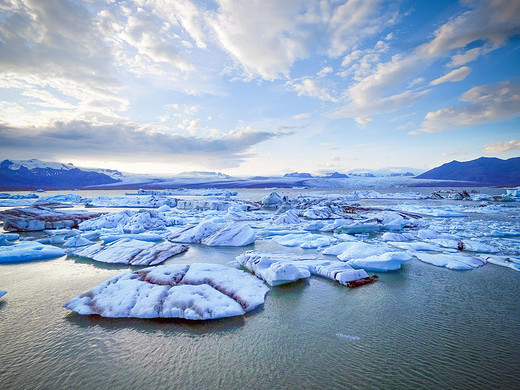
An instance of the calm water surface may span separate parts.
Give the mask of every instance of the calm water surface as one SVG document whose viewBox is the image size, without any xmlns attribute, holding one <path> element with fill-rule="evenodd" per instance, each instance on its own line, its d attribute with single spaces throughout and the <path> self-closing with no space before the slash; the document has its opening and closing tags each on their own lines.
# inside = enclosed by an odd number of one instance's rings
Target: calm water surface
<svg viewBox="0 0 520 390">
<path fill-rule="evenodd" d="M 105 389 L 156 388 L 187 389 L 302 389 L 346 388 L 351 389 L 520 389 L 520 298 L 520 273 L 490 264 L 472 271 L 458 272 L 436 267 L 413 260 L 403 266 L 400 272 L 381 274 L 378 282 L 356 289 L 349 289 L 325 279 L 313 277 L 309 280 L 271 289 L 263 306 L 243 317 L 202 322 L 174 320 L 120 320 L 76 315 L 61 307 L 69 300 L 111 277 L 131 269 L 127 267 L 101 265 L 64 257 L 53 260 L 0 266 L 0 288 L 9 292 L 0 301 L 0 389 Z M 243 248 L 211 248 L 193 245 L 189 251 L 168 261 L 172 263 L 211 262 L 225 264 L 247 249 L 286 250 L 302 254 L 305 250 L 281 247 L 270 241 L 258 241 L 254 246 Z"/>
</svg>

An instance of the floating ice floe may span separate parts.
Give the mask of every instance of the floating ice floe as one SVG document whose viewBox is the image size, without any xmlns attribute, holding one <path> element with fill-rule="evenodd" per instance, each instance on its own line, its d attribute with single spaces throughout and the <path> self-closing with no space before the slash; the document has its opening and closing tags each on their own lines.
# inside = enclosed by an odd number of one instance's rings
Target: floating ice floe
<svg viewBox="0 0 520 390">
<path fill-rule="evenodd" d="M 412 256 L 404 252 L 389 252 L 379 255 L 371 256 L 363 258 L 354 259 L 347 261 L 347 264 L 357 269 L 360 268 L 364 269 L 368 271 L 381 272 L 392 271 L 400 269 L 402 264 L 412 259 Z"/>
<path fill-rule="evenodd" d="M 320 248 L 329 246 L 337 240 L 333 237 L 319 234 L 305 233 L 303 234 L 294 233 L 290 234 L 274 236 L 272 240 L 284 246 L 293 247 L 297 246 L 303 248 Z"/>
<path fill-rule="evenodd" d="M 12 245 L 15 243 L 12 241 L 16 241 L 20 237 L 19 234 L 15 233 L 2 233 L 4 234 L 0 234 L 0 246 Z"/>
<path fill-rule="evenodd" d="M 173 244 L 166 241 L 161 243 L 156 243 L 137 240 L 127 238 L 123 238 L 106 245 L 96 244 L 86 247 L 70 250 L 68 254 L 84 257 L 101 262 L 115 264 L 123 264 L 137 266 L 142 266 L 157 265 L 178 254 L 187 251 L 189 247 L 186 245 Z"/>
<path fill-rule="evenodd" d="M 117 318 L 125 317 L 146 318 L 182 318 L 190 320 L 205 320 L 242 315 L 253 310 L 264 302 L 268 288 L 256 278 L 240 270 L 216 264 L 195 264 L 189 265 L 175 264 L 149 268 L 117 276 L 99 285 L 90 291 L 71 300 L 63 307 L 83 315 L 97 314 L 104 317 Z"/>
<path fill-rule="evenodd" d="M 153 230 L 166 229 L 166 227 L 177 225 L 184 224 L 183 220 L 175 216 L 169 216 L 164 213 L 153 210 L 141 210 L 137 211 L 131 210 L 125 210 L 121 212 L 106 214 L 94 219 L 89 220 L 81 223 L 78 227 L 82 230 L 97 230 L 105 228 L 115 228 L 120 226 L 125 232 L 138 233 L 148 230 Z"/>
<path fill-rule="evenodd" d="M 384 241 L 400 242 L 404 242 L 412 240 L 415 238 L 412 233 L 395 233 L 387 232 L 382 235 L 381 239 Z"/>
<path fill-rule="evenodd" d="M 135 197 L 117 196 L 113 197 L 101 196 L 94 198 L 85 199 L 85 207 L 117 207 L 140 208 L 158 208 L 164 205 L 171 207 L 175 207 L 178 201 L 174 198 L 156 196 L 152 195 L 153 196 L 139 196 Z"/>
<path fill-rule="evenodd" d="M 4 223 L 3 229 L 7 231 L 39 231 L 47 229 L 52 229 L 73 228 L 78 227 L 78 224 L 92 218 L 98 217 L 102 214 L 81 210 L 69 210 L 65 211 L 42 207 L 30 207 L 26 208 L 16 208 L 7 210 L 0 212 L 0 219 L 3 219 Z"/>
<path fill-rule="evenodd" d="M 65 255 L 65 251 L 63 249 L 53 246 L 30 241 L 26 241 L 7 246 L 0 246 L 0 263 L 22 262 L 36 260 L 55 258 Z"/>
<path fill-rule="evenodd" d="M 312 275 L 317 275 L 325 277 L 343 284 L 356 280 L 367 278 L 368 274 L 363 270 L 358 270 L 354 269 L 348 264 L 337 261 L 320 260 L 301 257 L 282 252 L 247 251 L 236 258 L 237 262 L 258 277 L 267 282 L 270 286 L 275 286 L 292 282 L 301 279 L 309 278 Z"/>
<path fill-rule="evenodd" d="M 84 237 L 80 236 L 74 236 L 65 241 L 63 245 L 63 246 L 68 248 L 85 246 L 94 244 L 94 242 Z"/>
<path fill-rule="evenodd" d="M 255 232 L 249 225 L 232 222 L 228 223 L 211 220 L 203 220 L 198 225 L 185 228 L 171 234 L 168 239 L 175 242 L 188 243 L 200 243 L 209 246 L 234 246 L 236 247 L 250 245 L 255 241 Z"/>
<path fill-rule="evenodd" d="M 485 257 L 485 260 L 489 263 L 502 266 L 505 267 L 510 268 L 516 271 L 520 271 L 520 258 L 511 257 L 507 256 L 500 256 L 492 255 L 494 256 L 489 256 Z"/>
<path fill-rule="evenodd" d="M 54 202 L 67 203 L 71 203 L 76 204 L 81 202 L 82 198 L 80 195 L 76 194 L 57 194 L 59 195 L 41 197 L 35 204 L 36 205 L 40 203 L 49 203 Z"/>
<path fill-rule="evenodd" d="M 131 234 L 110 234 L 100 235 L 99 239 L 103 241 L 105 244 L 125 238 L 138 240 L 143 241 L 156 242 L 164 240 L 164 236 L 158 234 L 152 233 L 133 233 L 135 234 L 129 233 Z"/>
<path fill-rule="evenodd" d="M 420 260 L 427 263 L 440 267 L 445 267 L 449 269 L 458 270 L 470 270 L 481 266 L 485 264 L 485 261 L 477 258 L 458 253 L 441 254 L 437 253 L 433 254 L 434 253 L 415 252 L 414 255 Z"/>
<path fill-rule="evenodd" d="M 345 250 L 338 255 L 337 254 L 338 259 L 342 261 L 346 261 L 365 258 L 367 257 L 381 255 L 388 252 L 395 252 L 395 249 L 390 246 L 382 244 L 383 245 L 370 244 L 362 242 L 345 242 Z"/>
</svg>

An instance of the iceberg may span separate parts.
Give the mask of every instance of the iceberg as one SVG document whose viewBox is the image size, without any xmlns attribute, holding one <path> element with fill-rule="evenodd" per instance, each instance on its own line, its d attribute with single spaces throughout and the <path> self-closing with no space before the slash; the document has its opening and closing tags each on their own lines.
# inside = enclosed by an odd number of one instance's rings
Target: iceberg
<svg viewBox="0 0 520 390">
<path fill-rule="evenodd" d="M 298 216 L 294 210 L 292 209 L 291 209 L 280 215 L 273 217 L 272 221 L 270 221 L 274 224 L 299 224 L 300 220 Z"/>
<path fill-rule="evenodd" d="M 489 263 L 502 266 L 505 267 L 510 268 L 516 271 L 520 271 L 520 258 L 511 257 L 505 256 L 498 256 L 495 255 L 491 256 L 485 257 L 485 260 Z"/>
<path fill-rule="evenodd" d="M 74 236 L 65 241 L 63 245 L 65 247 L 78 247 L 90 245 L 94 244 L 94 242 L 84 237 L 80 236 Z"/>
<path fill-rule="evenodd" d="M 264 197 L 261 201 L 262 206 L 266 208 L 276 208 L 280 206 L 285 201 L 275 192 L 271 192 L 268 196 Z"/>
<path fill-rule="evenodd" d="M 153 210 L 141 210 L 137 211 L 131 210 L 125 210 L 121 212 L 105 214 L 99 217 L 80 223 L 79 228 L 82 230 L 97 230 L 105 228 L 115 228 L 120 226 L 124 231 L 136 233 L 146 230 L 157 230 L 166 229 L 166 227 L 185 224 L 183 220 L 174 216 L 169 216 L 164 213 Z"/>
<path fill-rule="evenodd" d="M 153 195 L 151 196 L 137 196 L 132 198 L 124 196 L 116 196 L 112 197 L 102 196 L 85 200 L 85 207 L 117 207 L 140 208 L 158 208 L 166 205 L 170 207 L 176 207 L 177 201 L 175 198 L 163 197 Z"/>
<path fill-rule="evenodd" d="M 311 274 L 307 267 L 299 267 L 295 262 L 288 260 L 288 255 L 284 253 L 277 253 L 261 252 L 247 251 L 236 258 L 239 264 L 263 280 L 271 286 L 275 286 L 292 282 L 301 279 L 309 278 Z"/>
<path fill-rule="evenodd" d="M 456 270 L 470 270 L 482 266 L 486 262 L 475 257 L 471 257 L 466 255 L 457 253 L 443 254 L 436 254 L 417 252 L 413 254 L 420 260 L 427 263 L 440 267 L 445 267 L 449 269 Z"/>
<path fill-rule="evenodd" d="M 0 219 L 3 219 L 4 223 L 3 229 L 7 231 L 39 231 L 49 229 L 76 228 L 83 221 L 98 217 L 102 214 L 90 212 L 83 210 L 70 210 L 66 211 L 43 207 L 29 207 L 27 208 L 16 208 L 7 210 L 0 212 Z"/>
<path fill-rule="evenodd" d="M 0 246 L 0 263 L 11 263 L 47 259 L 60 257 L 66 254 L 64 250 L 54 246 L 42 244 L 38 242 L 28 241 L 22 242 L 7 246 Z"/>
<path fill-rule="evenodd" d="M 363 258 L 350 260 L 346 263 L 354 268 L 362 268 L 368 271 L 383 272 L 397 270 L 401 268 L 402 263 L 409 261 L 414 257 L 404 252 L 388 252 L 381 255 L 371 256 Z"/>
<path fill-rule="evenodd" d="M 365 270 L 353 269 L 350 265 L 336 260 L 332 261 L 325 260 L 311 259 L 281 252 L 247 251 L 236 258 L 238 263 L 258 277 L 267 282 L 270 286 L 275 286 L 292 282 L 300 279 L 304 279 L 308 278 L 312 275 L 318 275 L 338 282 L 345 285 L 349 282 L 369 277 Z"/>
<path fill-rule="evenodd" d="M 19 234 L 15 233 L 2 233 L 4 234 L 0 234 L 0 246 L 12 245 L 15 243 L 12 241 L 15 241 L 19 239 Z"/>
<path fill-rule="evenodd" d="M 232 222 L 228 223 L 219 222 L 214 220 L 204 220 L 197 225 L 186 228 L 171 234 L 168 239 L 175 242 L 188 243 L 200 243 L 209 246 L 234 246 L 236 247 L 250 245 L 255 241 L 255 232 L 249 225 L 236 223 Z"/>
<path fill-rule="evenodd" d="M 381 255 L 388 252 L 395 252 L 395 249 L 389 246 L 385 245 L 381 245 L 369 244 L 362 242 L 345 242 L 345 250 L 337 256 L 339 260 L 344 261 L 369 257 L 374 256 Z"/>
<path fill-rule="evenodd" d="M 126 238 L 123 238 L 106 245 L 96 244 L 71 250 L 70 249 L 69 254 L 77 256 L 84 257 L 100 262 L 115 264 L 122 264 L 136 266 L 146 266 L 159 264 L 176 255 L 186 251 L 190 248 L 186 245 L 172 244 L 166 241 L 158 244 L 157 243 L 149 242 Z"/>
<path fill-rule="evenodd" d="M 140 318 L 182 318 L 190 320 L 205 320 L 242 315 L 264 303 L 268 288 L 256 278 L 242 271 L 221 265 L 200 263 L 189 265 L 179 264 L 159 266 L 119 275 L 99 285 L 88 292 L 80 295 L 63 306 L 79 314 L 88 315 L 96 314 L 104 317 L 117 318 L 131 317 Z"/>
<path fill-rule="evenodd" d="M 337 240 L 333 237 L 324 235 L 308 233 L 301 234 L 299 233 L 290 233 L 292 234 L 280 235 L 276 236 L 271 239 L 283 246 L 294 247 L 298 246 L 302 248 L 318 248 L 325 247 L 329 246 Z"/>
</svg>

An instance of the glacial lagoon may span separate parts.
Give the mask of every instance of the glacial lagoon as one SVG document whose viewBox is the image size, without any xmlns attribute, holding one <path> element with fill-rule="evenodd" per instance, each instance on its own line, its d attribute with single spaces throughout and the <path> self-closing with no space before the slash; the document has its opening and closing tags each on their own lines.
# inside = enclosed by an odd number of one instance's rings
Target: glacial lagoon
<svg viewBox="0 0 520 390">
<path fill-rule="evenodd" d="M 111 277 L 140 268 L 100 263 L 81 258 L 64 256 L 55 259 L 0 265 L 0 289 L 8 292 L 0 301 L 0 381 L 2 389 L 135 388 L 240 389 L 301 388 L 398 389 L 483 388 L 509 389 L 520 387 L 520 373 L 517 354 L 520 349 L 520 308 L 518 296 L 520 289 L 520 272 L 493 264 L 487 264 L 469 271 L 455 271 L 413 259 L 403 264 L 400 270 L 380 274 L 377 282 L 354 289 L 317 276 L 269 289 L 263 305 L 246 315 L 203 322 L 172 319 L 110 319 L 97 316 L 81 316 L 61 307 L 68 301 Z M 458 232 L 465 228 L 470 239 L 486 238 L 486 242 L 518 256 L 520 241 L 513 233 L 520 225 L 520 202 L 494 202 L 483 206 L 480 201 L 395 199 L 361 199 L 354 202 L 364 207 L 397 208 L 422 214 L 422 221 L 435 231 Z M 226 265 L 245 251 L 282 251 L 297 255 L 324 257 L 315 249 L 283 246 L 270 238 L 259 235 L 254 244 L 243 247 L 213 247 L 192 243 L 189 250 L 166 261 L 173 264 L 213 263 Z M 236 198 L 259 200 L 273 191 L 291 198 L 303 193 L 327 196 L 352 190 L 241 190 Z M 84 197 L 125 195 L 122 191 L 76 191 Z M 465 217 L 434 217 L 431 210 L 461 214 Z M 492 237 L 485 234 L 502 229 L 508 230 L 508 237 Z M 372 233 L 356 237 L 370 243 L 382 234 Z M 433 189 L 398 189 L 397 191 L 431 193 Z M 502 189 L 478 189 L 482 193 L 503 194 Z M 92 208 L 96 210 L 117 212 L 123 209 Z M 22 236 L 38 236 L 42 233 L 23 233 Z M 377 190 L 386 194 L 397 190 Z"/>
</svg>

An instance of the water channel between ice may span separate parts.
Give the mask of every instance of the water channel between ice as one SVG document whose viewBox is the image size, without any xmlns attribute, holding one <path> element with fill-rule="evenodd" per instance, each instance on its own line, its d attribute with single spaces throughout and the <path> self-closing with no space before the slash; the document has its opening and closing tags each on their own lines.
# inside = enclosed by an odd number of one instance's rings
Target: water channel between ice
<svg viewBox="0 0 520 390">
<path fill-rule="evenodd" d="M 169 320 L 107 319 L 73 314 L 61 306 L 69 300 L 113 276 L 128 271 L 130 267 L 101 265 L 90 261 L 63 257 L 59 259 L 0 265 L 0 288 L 9 292 L 0 302 L 0 388 L 5 389 L 127 389 L 131 388 L 220 389 L 318 389 L 331 388 L 370 389 L 520 388 L 520 367 L 517 354 L 520 349 L 520 306 L 518 296 L 520 289 L 520 272 L 489 264 L 471 271 L 454 271 L 413 260 L 405 264 L 400 271 L 384 273 L 376 283 L 355 289 L 349 289 L 327 279 L 317 277 L 269 289 L 264 306 L 244 316 L 205 322 Z M 282 250 L 296 253 L 317 254 L 316 250 L 283 247 L 270 240 L 257 240 L 255 244 L 242 248 L 216 248 L 193 244 L 188 252 L 170 259 L 166 263 L 189 263 L 204 262 L 226 264 L 245 250 Z M 510 213 L 496 215 L 470 215 L 467 219 L 482 223 L 507 222 Z M 239 191 L 239 197 L 258 200 L 270 190 Z M 369 200 L 360 204 L 394 206 L 400 200 Z M 78 191 L 81 196 L 119 195 L 123 192 L 94 191 L 87 194 Z M 511 223 L 519 223 L 517 205 L 511 207 Z M 305 190 L 279 190 L 280 195 L 294 196 Z M 340 193 L 345 190 L 329 190 L 322 193 Z M 517 236 L 513 244 L 520 247 Z M 496 194 L 504 191 L 492 189 Z"/>
</svg>

